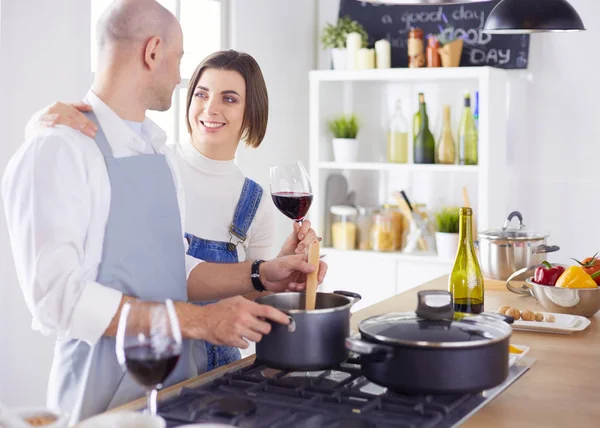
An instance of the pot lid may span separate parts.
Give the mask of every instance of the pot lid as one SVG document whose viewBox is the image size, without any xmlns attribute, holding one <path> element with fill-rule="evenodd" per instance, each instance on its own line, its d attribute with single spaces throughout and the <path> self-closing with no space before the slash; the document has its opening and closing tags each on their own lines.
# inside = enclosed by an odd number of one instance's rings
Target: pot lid
<svg viewBox="0 0 600 428">
<path fill-rule="evenodd" d="M 494 240 L 506 239 L 507 240 L 520 240 L 524 241 L 529 240 L 539 240 L 547 238 L 550 234 L 543 232 L 535 232 L 527 229 L 523 222 L 522 215 L 517 211 L 510 213 L 505 222 L 502 228 L 492 229 L 479 233 L 479 238 L 486 238 Z M 517 228 L 509 228 L 511 221 L 515 217 L 519 220 L 519 224 Z"/>
<path fill-rule="evenodd" d="M 419 309 L 415 312 L 390 313 L 369 318 L 359 324 L 359 331 L 368 338 L 384 343 L 417 347 L 448 348 L 467 348 L 491 344 L 505 339 L 510 336 L 512 329 L 507 323 L 484 315 L 470 315 L 454 313 L 451 308 L 451 296 L 448 292 L 433 291 L 419 292 Z M 428 299 L 437 298 L 440 303 L 433 307 L 434 313 L 424 313 L 422 307 L 423 299 Z M 449 306 L 452 315 L 448 316 L 447 305 L 444 295 L 449 296 L 450 300 Z M 432 303 L 428 302 L 429 309 L 432 309 Z M 441 302 L 438 297 L 442 297 Z"/>
</svg>

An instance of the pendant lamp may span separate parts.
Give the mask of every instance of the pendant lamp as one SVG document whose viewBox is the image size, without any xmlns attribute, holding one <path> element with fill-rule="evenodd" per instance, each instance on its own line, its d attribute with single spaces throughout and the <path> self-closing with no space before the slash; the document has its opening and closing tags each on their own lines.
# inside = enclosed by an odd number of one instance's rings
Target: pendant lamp
<svg viewBox="0 0 600 428">
<path fill-rule="evenodd" d="M 553 32 L 584 31 L 585 28 L 580 16 L 567 0 L 502 0 L 491 11 L 484 25 L 483 32 L 497 34 L 526 34 L 540 32 Z"/>
</svg>

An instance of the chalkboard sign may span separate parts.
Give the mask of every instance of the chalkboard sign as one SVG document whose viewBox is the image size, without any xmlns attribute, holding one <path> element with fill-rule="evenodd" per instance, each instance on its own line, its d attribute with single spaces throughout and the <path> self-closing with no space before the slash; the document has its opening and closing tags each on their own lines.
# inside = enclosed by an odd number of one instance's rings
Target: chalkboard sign
<svg viewBox="0 0 600 428">
<path fill-rule="evenodd" d="M 448 38 L 463 38 L 464 44 L 460 66 L 491 66 L 508 69 L 527 69 L 529 48 L 529 35 L 491 35 L 482 31 L 486 19 L 493 8 L 500 0 L 467 4 L 410 6 L 368 3 L 358 0 L 340 0 L 339 17 L 348 16 L 362 24 L 369 36 L 369 47 L 372 47 L 376 40 L 384 39 L 390 41 L 392 48 L 391 67 L 408 67 L 407 39 L 411 28 L 421 28 L 425 36 L 442 34 Z"/>
</svg>

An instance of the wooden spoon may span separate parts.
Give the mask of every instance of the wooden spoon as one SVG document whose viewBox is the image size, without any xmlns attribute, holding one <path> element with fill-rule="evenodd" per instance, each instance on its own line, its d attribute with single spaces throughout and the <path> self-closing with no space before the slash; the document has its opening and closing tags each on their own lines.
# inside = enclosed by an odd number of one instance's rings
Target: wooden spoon
<svg viewBox="0 0 600 428">
<path fill-rule="evenodd" d="M 316 305 L 316 297 L 318 281 L 319 255 L 320 249 L 320 245 L 318 240 L 314 240 L 311 244 L 308 251 L 308 263 L 312 265 L 316 268 L 314 272 L 307 275 L 306 298 L 305 310 L 314 310 Z"/>
</svg>

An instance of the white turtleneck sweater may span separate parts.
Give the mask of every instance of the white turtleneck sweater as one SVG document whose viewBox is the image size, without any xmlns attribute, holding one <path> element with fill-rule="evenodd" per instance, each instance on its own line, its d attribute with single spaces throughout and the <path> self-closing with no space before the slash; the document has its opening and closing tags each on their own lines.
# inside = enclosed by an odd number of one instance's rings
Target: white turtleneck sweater
<svg viewBox="0 0 600 428">
<path fill-rule="evenodd" d="M 233 161 L 220 161 L 209 159 L 197 151 L 189 139 L 181 143 L 172 146 L 177 154 L 179 172 L 185 193 L 185 232 L 190 233 L 200 238 L 217 241 L 229 242 L 229 231 L 244 182 L 246 177 Z M 278 252 L 275 246 L 275 208 L 271 200 L 269 189 L 263 187 L 263 195 L 255 216 L 247 233 L 246 242 L 237 246 L 239 261 L 262 259 L 266 260 L 274 258 Z"/>
</svg>

